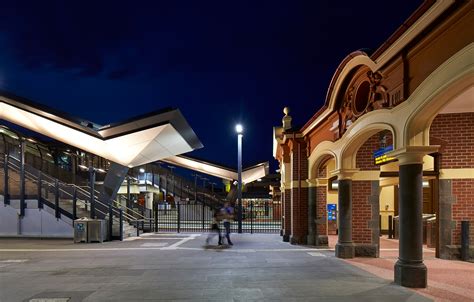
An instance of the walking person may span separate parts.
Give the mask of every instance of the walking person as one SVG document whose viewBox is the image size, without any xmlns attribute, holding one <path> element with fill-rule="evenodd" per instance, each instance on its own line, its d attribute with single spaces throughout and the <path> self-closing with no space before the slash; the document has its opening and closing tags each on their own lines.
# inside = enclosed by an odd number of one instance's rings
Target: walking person
<svg viewBox="0 0 474 302">
<path fill-rule="evenodd" d="M 224 206 L 221 210 L 222 217 L 223 219 L 223 223 L 225 231 L 225 236 L 227 240 L 228 245 L 233 245 L 233 244 L 230 238 L 230 224 L 234 217 L 234 210 L 232 206 L 231 206 L 229 202 L 225 202 Z"/>
<path fill-rule="evenodd" d="M 221 210 L 215 209 L 213 214 L 213 218 L 210 231 L 206 240 L 206 244 L 209 245 L 212 239 L 217 235 L 218 235 L 218 245 L 222 245 L 222 239 L 221 232 L 219 224 L 222 219 L 222 215 L 220 211 Z"/>
</svg>

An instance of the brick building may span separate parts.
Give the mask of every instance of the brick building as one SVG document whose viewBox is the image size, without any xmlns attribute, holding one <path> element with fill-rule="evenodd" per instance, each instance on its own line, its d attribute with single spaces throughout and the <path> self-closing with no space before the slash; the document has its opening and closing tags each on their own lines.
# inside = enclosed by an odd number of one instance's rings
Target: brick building
<svg viewBox="0 0 474 302">
<path fill-rule="evenodd" d="M 434 231 L 437 258 L 455 259 L 460 257 L 461 220 L 474 221 L 474 198 L 471 192 L 474 187 L 474 42 L 474 3 L 470 1 L 425 1 L 395 33 L 373 53 L 358 51 L 351 53 L 340 63 L 329 85 L 324 105 L 301 129 L 292 127 L 289 109 L 285 107 L 282 125 L 274 128 L 274 157 L 280 162 L 283 218 L 282 230 L 283 240 L 294 244 L 327 245 L 329 233 L 337 227 L 338 234 L 336 257 L 347 258 L 362 256 L 379 257 L 379 233 L 388 230 L 388 217 L 399 216 L 399 259 L 395 266 L 395 282 L 410 287 L 426 287 L 427 270 L 422 258 L 423 236 L 423 215 L 436 217 Z M 474 227 L 470 226 L 470 241 L 474 242 Z M 337 224 L 334 215 L 329 209 L 337 209 Z"/>
</svg>

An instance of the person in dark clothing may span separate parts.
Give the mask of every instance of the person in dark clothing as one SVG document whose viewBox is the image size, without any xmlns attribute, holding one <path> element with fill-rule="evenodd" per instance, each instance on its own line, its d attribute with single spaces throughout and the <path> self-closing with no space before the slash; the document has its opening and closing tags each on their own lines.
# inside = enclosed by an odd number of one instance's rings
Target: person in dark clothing
<svg viewBox="0 0 474 302">
<path fill-rule="evenodd" d="M 214 211 L 213 218 L 210 231 L 206 240 L 206 244 L 209 245 L 212 239 L 217 235 L 218 235 L 218 245 L 222 245 L 222 240 L 220 226 L 219 226 L 221 219 L 222 221 L 222 216 L 220 210 L 216 209 Z"/>
<path fill-rule="evenodd" d="M 226 202 L 221 210 L 222 217 L 225 230 L 225 236 L 229 245 L 233 245 L 233 244 L 230 238 L 230 223 L 232 219 L 233 221 L 234 215 L 234 210 L 232 206 L 231 206 L 229 202 Z"/>
</svg>

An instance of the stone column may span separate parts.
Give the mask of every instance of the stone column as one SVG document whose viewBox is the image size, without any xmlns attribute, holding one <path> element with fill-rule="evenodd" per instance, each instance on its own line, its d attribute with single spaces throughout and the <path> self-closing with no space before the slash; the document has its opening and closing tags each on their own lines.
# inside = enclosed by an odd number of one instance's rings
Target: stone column
<svg viewBox="0 0 474 302">
<path fill-rule="evenodd" d="M 423 262 L 423 244 L 422 211 L 423 202 L 422 193 L 423 159 L 424 155 L 437 150 L 429 147 L 409 147 L 391 152 L 388 156 L 393 156 L 397 158 L 399 162 L 399 258 L 395 265 L 394 279 L 397 284 L 408 287 L 417 288 L 425 288 L 427 285 L 427 269 Z"/>
<path fill-rule="evenodd" d="M 351 177 L 357 171 L 353 170 L 337 170 L 336 173 L 338 177 L 338 225 L 339 223 L 338 232 L 338 242 L 336 246 L 335 256 L 339 258 L 353 258 L 355 255 L 355 248 L 352 239 L 352 182 Z"/>
</svg>

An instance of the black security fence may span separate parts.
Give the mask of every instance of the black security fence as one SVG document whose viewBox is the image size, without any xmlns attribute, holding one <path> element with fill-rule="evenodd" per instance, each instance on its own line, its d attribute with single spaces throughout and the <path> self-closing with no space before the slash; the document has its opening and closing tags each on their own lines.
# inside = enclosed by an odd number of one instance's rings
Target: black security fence
<svg viewBox="0 0 474 302">
<path fill-rule="evenodd" d="M 203 204 L 177 203 L 173 205 L 159 203 L 155 206 L 152 217 L 153 223 L 152 223 L 154 231 L 165 232 L 208 232 L 213 219 L 214 208 Z M 280 205 L 269 203 L 261 205 L 254 205 L 252 201 L 248 206 L 243 207 L 242 224 L 242 231 L 245 233 L 276 233 L 280 232 L 281 226 L 279 213 Z M 238 225 L 237 220 L 231 220 L 231 232 L 236 233 L 238 229 Z M 239 216 L 235 212 L 235 219 Z M 223 223 L 221 222 L 221 228 L 223 228 Z"/>
</svg>

